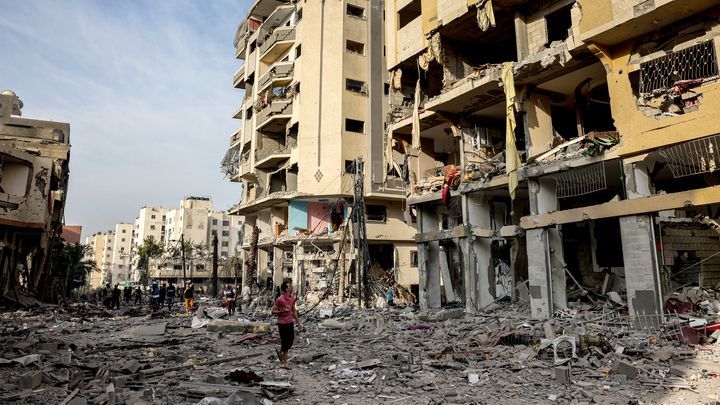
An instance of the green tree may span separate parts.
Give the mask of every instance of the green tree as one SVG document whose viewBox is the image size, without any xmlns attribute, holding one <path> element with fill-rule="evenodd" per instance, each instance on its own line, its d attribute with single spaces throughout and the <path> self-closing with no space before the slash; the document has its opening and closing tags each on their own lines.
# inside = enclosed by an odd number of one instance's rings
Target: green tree
<svg viewBox="0 0 720 405">
<path fill-rule="evenodd" d="M 138 268 L 141 272 L 140 279 L 140 284 L 146 285 L 148 280 L 149 262 L 150 258 L 154 258 L 162 254 L 164 250 L 162 245 L 156 242 L 152 236 L 145 238 L 142 245 L 138 247 Z"/>
<path fill-rule="evenodd" d="M 95 261 L 86 259 L 86 255 L 92 251 L 92 246 L 81 244 L 68 244 L 63 241 L 55 244 L 53 250 L 51 266 L 52 276 L 62 281 L 64 287 L 61 293 L 63 297 L 68 297 L 73 289 L 81 286 L 85 284 L 87 277 L 92 271 L 97 269 Z M 60 297 L 51 297 L 55 299 Z"/>
</svg>

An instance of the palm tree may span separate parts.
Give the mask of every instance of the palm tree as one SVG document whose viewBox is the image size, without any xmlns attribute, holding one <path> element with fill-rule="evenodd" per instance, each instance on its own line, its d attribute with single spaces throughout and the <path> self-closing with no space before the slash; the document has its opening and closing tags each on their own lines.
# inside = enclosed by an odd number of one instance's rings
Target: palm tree
<svg viewBox="0 0 720 405">
<path fill-rule="evenodd" d="M 163 246 L 156 242 L 152 236 L 150 236 L 144 239 L 143 244 L 138 247 L 137 253 L 139 258 L 138 261 L 138 267 L 141 271 L 140 280 L 140 285 L 146 285 L 148 280 L 149 264 L 150 258 L 154 258 L 162 254 L 164 250 Z"/>
<path fill-rule="evenodd" d="M 95 261 L 86 259 L 86 257 L 92 250 L 92 246 L 81 244 L 68 244 L 63 241 L 56 244 L 53 250 L 52 261 L 52 275 L 64 281 L 63 296 L 68 297 L 73 289 L 84 285 L 88 274 L 97 269 Z"/>
</svg>

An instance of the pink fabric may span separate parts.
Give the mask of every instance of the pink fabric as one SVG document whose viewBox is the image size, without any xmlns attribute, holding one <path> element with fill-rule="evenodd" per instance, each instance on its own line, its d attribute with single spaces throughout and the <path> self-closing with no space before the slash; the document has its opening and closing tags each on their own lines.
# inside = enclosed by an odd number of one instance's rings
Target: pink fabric
<svg viewBox="0 0 720 405">
<path fill-rule="evenodd" d="M 292 309 L 298 299 L 294 296 L 289 297 L 285 294 L 281 294 L 275 302 L 275 306 L 281 311 L 277 316 L 277 324 L 288 324 L 293 322 L 292 314 L 293 315 Z"/>
</svg>

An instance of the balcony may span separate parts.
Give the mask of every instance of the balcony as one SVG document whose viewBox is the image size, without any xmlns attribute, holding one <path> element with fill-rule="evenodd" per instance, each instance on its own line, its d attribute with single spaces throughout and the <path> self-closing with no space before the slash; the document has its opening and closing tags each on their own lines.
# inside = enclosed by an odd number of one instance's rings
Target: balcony
<svg viewBox="0 0 720 405">
<path fill-rule="evenodd" d="M 232 147 L 238 143 L 242 140 L 242 133 L 241 129 L 238 129 L 231 135 L 230 140 L 230 147 Z"/>
<path fill-rule="evenodd" d="M 260 59 L 263 63 L 270 64 L 276 60 L 289 49 L 293 46 L 296 34 L 295 31 L 295 27 L 283 27 L 281 28 L 277 28 L 262 44 L 259 48 Z"/>
<path fill-rule="evenodd" d="M 243 65 L 234 73 L 233 78 L 233 86 L 236 88 L 244 88 L 245 82 L 245 65 Z"/>
<path fill-rule="evenodd" d="M 292 118 L 293 102 L 292 98 L 280 98 L 273 100 L 268 104 L 257 114 L 256 121 L 258 123 L 257 130 L 271 132 L 284 133 L 286 124 Z"/>
<path fill-rule="evenodd" d="M 259 85 L 259 92 L 263 91 L 270 86 L 272 87 L 285 86 L 291 83 L 293 79 L 294 66 L 294 62 L 280 62 L 275 64 L 264 74 L 260 77 L 258 85 Z"/>
<path fill-rule="evenodd" d="M 255 167 L 261 169 L 265 169 L 277 167 L 282 162 L 290 158 L 292 146 L 288 145 L 284 145 L 276 142 L 271 142 L 271 145 L 262 148 L 255 151 Z M 269 138 L 266 137 L 266 143 Z"/>
<path fill-rule="evenodd" d="M 652 32 L 693 15 L 699 15 L 713 6 L 720 5 L 720 0 L 659 0 L 639 2 L 632 8 L 621 7 L 622 3 L 615 0 L 579 0 L 583 11 L 583 17 L 580 27 L 581 39 L 585 42 L 593 42 L 608 46 L 612 46 L 633 38 Z"/>
</svg>

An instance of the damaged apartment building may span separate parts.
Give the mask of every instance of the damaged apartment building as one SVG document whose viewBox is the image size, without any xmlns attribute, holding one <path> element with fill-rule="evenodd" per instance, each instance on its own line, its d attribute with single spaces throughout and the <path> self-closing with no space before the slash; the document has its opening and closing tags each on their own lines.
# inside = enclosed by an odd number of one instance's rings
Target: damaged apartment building
<svg viewBox="0 0 720 405">
<path fill-rule="evenodd" d="M 63 214 L 69 177 L 69 124 L 31 119 L 21 117 L 23 103 L 13 91 L 5 90 L 0 96 L 0 300 L 22 301 L 26 293 L 33 293 L 39 290 L 48 291 L 57 281 L 49 277 L 50 261 L 53 245 L 59 242 L 62 231 Z"/>
<path fill-rule="evenodd" d="M 285 278 L 292 278 L 298 290 L 323 288 L 333 283 L 350 288 L 358 282 L 351 226 L 347 226 L 357 184 L 363 184 L 368 251 L 375 275 L 391 274 L 402 286 L 418 288 L 417 268 L 412 265 L 415 227 L 405 221 L 405 188 L 402 181 L 386 181 L 384 170 L 384 119 L 388 106 L 384 57 L 383 2 L 362 0 L 334 1 L 302 1 L 256 0 L 239 26 L 235 40 L 236 58 L 243 62 L 233 77 L 234 87 L 244 91 L 244 97 L 233 117 L 239 120 L 239 128 L 231 135 L 229 148 L 222 162 L 222 169 L 231 182 L 239 183 L 242 197 L 229 213 L 244 216 L 244 281 L 253 278 L 263 286 L 270 278 L 276 286 Z M 343 269 L 341 277 L 334 277 L 337 267 Z"/>
<path fill-rule="evenodd" d="M 503 298 L 529 302 L 531 317 L 548 318 L 571 303 L 611 293 L 626 302 L 631 315 L 661 313 L 666 296 L 682 286 L 717 287 L 720 280 L 720 243 L 718 239 L 720 138 L 718 63 L 720 1 L 696 0 L 547 0 L 395 0 L 386 2 L 386 38 L 389 91 L 385 157 L 387 179 L 406 183 L 410 216 L 417 218 L 417 253 L 419 269 L 419 301 L 422 309 L 462 304 L 468 312 L 482 311 Z"/>
</svg>

